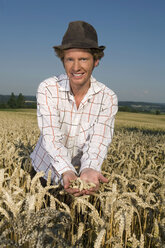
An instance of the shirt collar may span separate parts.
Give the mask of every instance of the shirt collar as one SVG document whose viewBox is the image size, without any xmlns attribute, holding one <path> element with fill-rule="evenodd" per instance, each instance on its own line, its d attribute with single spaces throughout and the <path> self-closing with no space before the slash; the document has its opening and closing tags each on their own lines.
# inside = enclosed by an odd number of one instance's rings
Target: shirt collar
<svg viewBox="0 0 165 248">
<path fill-rule="evenodd" d="M 62 74 L 56 78 L 58 78 L 58 80 L 57 81 L 60 87 L 59 90 L 62 91 L 70 91 L 70 88 L 69 79 L 66 74 Z"/>
<path fill-rule="evenodd" d="M 62 75 L 58 76 L 58 82 L 60 87 L 59 90 L 62 91 L 66 91 L 64 92 L 68 91 L 71 92 L 69 81 L 69 79 L 67 75 L 65 74 L 60 74 Z M 102 88 L 98 81 L 92 76 L 91 77 L 91 85 L 89 89 L 87 94 L 90 95 L 92 95 L 98 93 Z"/>
<path fill-rule="evenodd" d="M 99 82 L 92 76 L 91 77 L 91 85 L 89 89 L 89 92 L 93 94 L 95 94 L 99 92 L 102 88 Z"/>
</svg>

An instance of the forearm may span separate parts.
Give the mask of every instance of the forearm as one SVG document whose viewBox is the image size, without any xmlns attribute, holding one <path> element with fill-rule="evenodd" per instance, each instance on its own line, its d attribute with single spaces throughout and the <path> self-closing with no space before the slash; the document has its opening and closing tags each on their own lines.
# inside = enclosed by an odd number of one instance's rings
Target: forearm
<svg viewBox="0 0 165 248">
<path fill-rule="evenodd" d="M 50 162 L 53 167 L 54 167 L 56 171 L 60 176 L 65 172 L 69 170 L 71 170 L 75 172 L 76 173 L 75 169 L 71 163 L 71 156 L 66 146 L 65 148 L 64 134 L 62 131 L 60 126 L 59 113 L 58 107 L 56 102 L 54 102 L 51 96 L 45 87 L 41 84 L 38 91 L 37 104 L 37 112 L 38 124 L 41 134 L 41 147 L 43 147 L 43 152 L 46 152 L 49 157 Z"/>
<path fill-rule="evenodd" d="M 93 131 L 91 137 L 91 138 L 84 146 L 83 151 L 83 155 L 81 159 L 81 163 L 80 174 L 81 172 L 81 171 L 87 168 L 91 168 L 99 172 L 101 171 L 101 167 L 104 160 L 107 155 L 108 149 L 112 141 L 114 128 L 114 115 L 113 117 L 109 119 L 105 126 L 101 125 L 103 124 L 97 124 L 93 127 Z"/>
</svg>

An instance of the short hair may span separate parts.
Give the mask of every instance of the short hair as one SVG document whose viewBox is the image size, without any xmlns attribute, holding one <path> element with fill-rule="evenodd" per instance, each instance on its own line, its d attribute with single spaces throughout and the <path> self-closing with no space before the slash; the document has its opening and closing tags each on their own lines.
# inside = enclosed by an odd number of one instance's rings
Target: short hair
<svg viewBox="0 0 165 248">
<path fill-rule="evenodd" d="M 85 50 L 85 51 L 90 53 L 91 54 L 92 54 L 94 61 L 98 60 L 98 59 L 100 60 L 104 55 L 104 54 L 103 50 L 102 50 L 95 48 L 81 48 L 79 49 Z M 64 61 L 64 52 L 65 50 L 57 48 L 54 48 L 54 50 L 56 54 L 56 56 L 60 58 L 63 63 Z"/>
</svg>

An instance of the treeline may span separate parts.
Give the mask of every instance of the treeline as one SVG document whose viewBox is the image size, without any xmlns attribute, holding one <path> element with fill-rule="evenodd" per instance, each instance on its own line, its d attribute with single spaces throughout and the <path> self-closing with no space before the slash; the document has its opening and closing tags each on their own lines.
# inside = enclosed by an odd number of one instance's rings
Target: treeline
<svg viewBox="0 0 165 248">
<path fill-rule="evenodd" d="M 22 93 L 18 93 L 20 94 L 17 96 L 12 92 L 9 98 L 6 102 L 1 102 L 0 105 L 0 109 L 5 109 L 12 108 L 10 109 L 25 108 L 36 108 L 36 102 L 34 101 L 30 101 L 26 100 Z"/>
<path fill-rule="evenodd" d="M 157 115 L 161 114 L 165 114 L 165 103 L 160 103 L 144 102 L 140 102 L 124 101 L 119 101 L 119 111 L 126 112 L 142 113 L 146 113 L 157 114 Z"/>
<path fill-rule="evenodd" d="M 147 113 L 159 115 L 161 114 L 161 111 L 158 109 L 152 110 L 154 109 L 148 110 L 140 108 L 142 109 L 139 109 L 128 106 L 119 106 L 119 109 L 118 110 L 122 112 L 126 112 L 139 113 Z"/>
</svg>

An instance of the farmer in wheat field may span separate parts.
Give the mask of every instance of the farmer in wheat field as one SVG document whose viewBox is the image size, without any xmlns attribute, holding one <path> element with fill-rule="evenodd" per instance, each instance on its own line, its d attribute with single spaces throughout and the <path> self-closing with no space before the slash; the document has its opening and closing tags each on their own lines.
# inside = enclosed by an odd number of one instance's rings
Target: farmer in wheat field
<svg viewBox="0 0 165 248">
<path fill-rule="evenodd" d="M 44 171 L 44 178 L 47 179 L 48 171 L 51 170 L 52 183 L 56 184 L 61 181 L 66 191 L 76 196 L 87 194 L 91 194 L 99 189 L 99 182 L 109 182 L 101 173 L 101 166 L 106 155 L 113 136 L 115 116 L 117 112 L 117 98 L 114 92 L 103 84 L 99 82 L 92 76 L 92 72 L 95 67 L 99 65 L 99 61 L 104 55 L 105 46 L 98 46 L 97 34 L 94 28 L 90 24 L 83 21 L 75 21 L 70 23 L 66 32 L 63 37 L 62 44 L 54 47 L 56 54 L 62 61 L 66 74 L 57 77 L 55 76 L 48 78 L 39 85 L 37 93 L 37 111 L 38 123 L 40 130 L 40 137 L 36 146 L 31 156 L 32 162 L 35 172 Z M 94 183 L 96 186 L 88 190 L 82 190 L 70 188 L 70 180 L 76 180 L 79 176 L 82 181 Z"/>
</svg>

